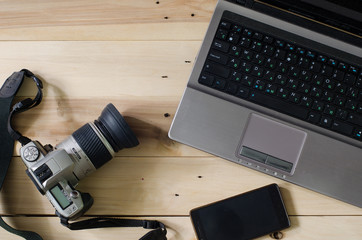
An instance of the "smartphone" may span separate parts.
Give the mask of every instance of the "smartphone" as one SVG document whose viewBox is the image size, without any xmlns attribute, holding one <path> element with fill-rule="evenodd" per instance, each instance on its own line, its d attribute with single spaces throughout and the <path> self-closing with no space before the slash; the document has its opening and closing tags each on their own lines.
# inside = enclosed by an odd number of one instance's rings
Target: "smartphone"
<svg viewBox="0 0 362 240">
<path fill-rule="evenodd" d="M 290 222 L 277 184 L 271 184 L 245 193 L 191 210 L 190 214 L 194 229 L 199 240 L 241 240 L 252 239 L 258 237 L 284 229 L 290 226 Z"/>
</svg>

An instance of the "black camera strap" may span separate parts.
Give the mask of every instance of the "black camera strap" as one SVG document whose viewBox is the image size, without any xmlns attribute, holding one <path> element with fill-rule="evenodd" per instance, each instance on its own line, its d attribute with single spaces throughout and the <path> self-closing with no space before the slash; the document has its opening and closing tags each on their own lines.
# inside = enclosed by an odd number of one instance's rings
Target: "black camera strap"
<svg viewBox="0 0 362 240">
<path fill-rule="evenodd" d="M 61 224 L 72 230 L 80 230 L 97 228 L 120 227 L 142 227 L 146 229 L 154 229 L 138 240 L 167 240 L 166 236 L 167 232 L 166 228 L 164 224 L 160 222 L 152 220 L 144 220 L 130 219 L 108 218 L 94 218 L 76 222 L 70 224 L 67 219 L 61 218 Z"/>
<path fill-rule="evenodd" d="M 43 86 L 41 80 L 36 77 L 33 73 L 28 70 L 24 69 L 18 72 L 14 72 L 4 83 L 0 90 L 0 167 L 0 191 L 8 169 L 12 157 L 14 145 L 14 140 L 19 141 L 23 146 L 32 141 L 28 138 L 23 136 L 12 128 L 11 123 L 13 116 L 18 113 L 28 110 L 40 104 L 42 97 L 42 90 Z M 161 222 L 150 220 L 123 219 L 115 218 L 94 218 L 76 222 L 69 223 L 68 219 L 60 217 L 61 221 L 61 224 L 72 230 L 77 230 L 112 227 L 142 227 L 146 229 L 154 229 L 143 236 L 140 240 L 167 240 L 166 236 L 167 232 L 165 225 Z M 17 103 L 11 108 L 12 102 L 14 98 L 21 86 L 25 77 L 33 79 L 39 91 L 34 98 L 35 99 L 27 98 Z M 17 230 L 6 224 L 0 216 L 0 226 L 12 233 L 22 237 L 28 240 L 44 240 L 37 233 L 28 231 Z"/>
<path fill-rule="evenodd" d="M 13 154 L 14 142 L 14 137 L 25 143 L 28 139 L 23 137 L 17 132 L 12 129 L 10 124 L 11 131 L 12 130 L 10 135 L 9 131 L 9 127 L 8 123 L 14 113 L 21 111 L 20 107 L 30 107 L 35 104 L 39 101 L 41 101 L 41 93 L 38 92 L 36 99 L 29 99 L 23 102 L 18 103 L 17 107 L 14 107 L 12 111 L 10 111 L 12 102 L 15 96 L 22 84 L 25 76 L 30 77 L 36 77 L 30 71 L 26 70 L 21 70 L 23 71 L 13 73 L 4 83 L 0 90 L 0 159 L 0 191 L 5 179 L 10 162 Z M 4 221 L 0 216 L 0 226 L 9 232 L 17 235 L 29 240 L 42 240 L 42 238 L 36 233 L 28 231 L 24 231 L 15 229 L 10 226 L 4 222 Z"/>
</svg>

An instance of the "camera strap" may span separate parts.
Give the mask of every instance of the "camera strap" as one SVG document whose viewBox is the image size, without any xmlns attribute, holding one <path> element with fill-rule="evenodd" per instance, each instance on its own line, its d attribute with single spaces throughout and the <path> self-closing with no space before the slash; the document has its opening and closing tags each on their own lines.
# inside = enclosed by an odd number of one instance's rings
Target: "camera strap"
<svg viewBox="0 0 362 240">
<path fill-rule="evenodd" d="M 12 158 L 14 145 L 14 137 L 25 143 L 28 139 L 21 136 L 21 134 L 13 130 L 9 124 L 9 120 L 13 114 L 21 110 L 19 107 L 24 106 L 30 107 L 36 102 L 41 100 L 41 94 L 38 93 L 36 98 L 34 100 L 30 99 L 27 100 L 22 103 L 18 103 L 17 107 L 14 107 L 12 111 L 10 111 L 12 102 L 15 96 L 22 84 L 25 76 L 30 77 L 36 77 L 29 71 L 24 69 L 19 72 L 15 72 L 7 79 L 3 85 L 0 90 L 0 159 L 0 191 L 1 189 L 7 173 L 10 162 Z M 15 229 L 10 226 L 4 222 L 4 221 L 0 216 L 0 226 L 9 232 L 17 235 L 29 240 L 41 240 L 42 238 L 36 233 L 28 231 L 24 231 Z M 12 131 L 10 135 L 8 130 L 9 126 Z"/>
<path fill-rule="evenodd" d="M 67 219 L 61 218 L 61 224 L 72 230 L 80 230 L 97 228 L 120 227 L 142 227 L 146 229 L 154 229 L 138 240 L 167 240 L 166 236 L 167 232 L 166 228 L 164 224 L 160 222 L 152 220 L 145 220 L 129 219 L 107 218 L 94 218 L 76 222 L 70 224 Z"/>
<path fill-rule="evenodd" d="M 28 138 L 23 136 L 12 128 L 11 123 L 13 116 L 18 113 L 28 110 L 40 104 L 42 97 L 42 90 L 43 86 L 41 80 L 34 75 L 33 73 L 26 69 L 24 69 L 18 72 L 14 72 L 4 83 L 0 90 L 0 174 L 0 190 L 1 190 L 13 154 L 14 140 L 19 141 L 23 146 L 32 141 Z M 161 222 L 150 220 L 123 219 L 113 218 L 94 218 L 76 222 L 69 223 L 68 219 L 61 218 L 61 224 L 71 230 L 77 230 L 112 227 L 142 227 L 146 229 L 154 229 L 143 236 L 140 240 L 167 240 L 166 236 L 167 232 L 165 225 Z M 11 106 L 15 96 L 22 85 L 23 81 L 25 77 L 33 79 L 39 91 L 34 98 L 35 99 L 27 98 Z M 27 240 L 43 240 L 40 235 L 34 232 L 28 231 L 17 230 L 6 224 L 0 216 L 0 226 L 9 232 L 22 237 Z"/>
</svg>

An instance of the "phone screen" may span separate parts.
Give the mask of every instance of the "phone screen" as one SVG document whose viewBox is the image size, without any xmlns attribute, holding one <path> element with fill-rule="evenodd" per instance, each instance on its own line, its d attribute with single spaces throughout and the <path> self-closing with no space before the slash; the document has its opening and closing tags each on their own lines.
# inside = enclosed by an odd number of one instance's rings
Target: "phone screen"
<svg viewBox="0 0 362 240">
<path fill-rule="evenodd" d="M 289 227 L 290 223 L 280 193 L 279 188 L 277 184 L 273 184 L 245 193 L 211 204 L 191 210 L 190 215 L 199 240 L 238 240 L 251 239 L 271 233 Z"/>
</svg>

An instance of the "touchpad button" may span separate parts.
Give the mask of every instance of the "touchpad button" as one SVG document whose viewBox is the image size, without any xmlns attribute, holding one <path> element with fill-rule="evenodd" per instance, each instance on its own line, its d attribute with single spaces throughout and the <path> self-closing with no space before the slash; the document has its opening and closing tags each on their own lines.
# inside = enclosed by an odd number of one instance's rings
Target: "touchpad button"
<svg viewBox="0 0 362 240">
<path fill-rule="evenodd" d="M 251 114 L 241 140 L 240 148 L 238 150 L 239 157 L 242 156 L 253 160 L 271 167 L 288 173 L 293 174 L 302 150 L 307 134 L 303 131 L 286 125 L 256 114 Z"/>
</svg>

